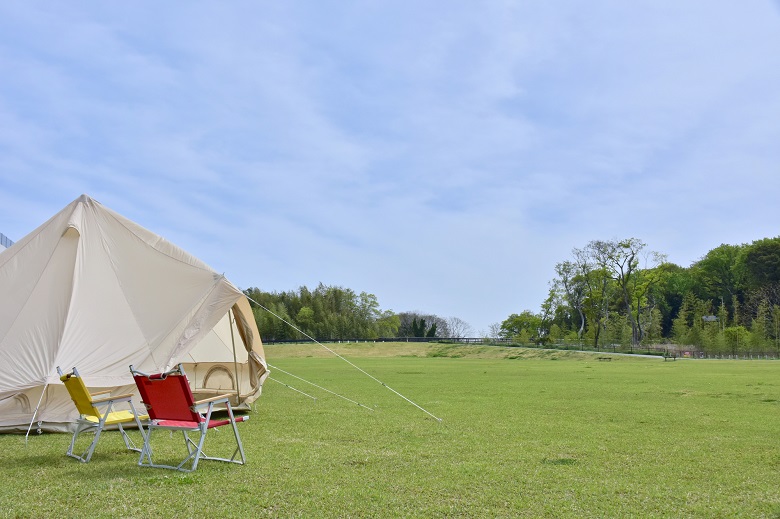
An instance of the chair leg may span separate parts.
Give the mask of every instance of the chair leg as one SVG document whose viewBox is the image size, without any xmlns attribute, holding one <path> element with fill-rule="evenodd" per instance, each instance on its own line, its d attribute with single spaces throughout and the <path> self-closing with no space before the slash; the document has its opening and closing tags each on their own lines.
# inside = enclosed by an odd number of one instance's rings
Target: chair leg
<svg viewBox="0 0 780 519">
<path fill-rule="evenodd" d="M 70 446 L 66 454 L 78 460 L 83 463 L 89 462 L 93 454 L 100 437 L 103 427 L 103 419 L 97 424 L 84 420 L 86 421 L 79 421 L 71 441 Z M 94 437 L 88 448 L 80 455 L 74 454 L 75 443 L 80 434 L 92 428 L 95 429 Z"/>
<path fill-rule="evenodd" d="M 191 472 L 196 470 L 200 457 L 201 459 L 203 444 L 205 439 L 205 435 L 202 431 L 197 445 L 189 436 L 186 430 L 182 430 L 188 455 L 184 460 L 175 467 L 167 467 L 186 472 Z M 192 462 L 189 468 L 183 468 L 188 462 Z"/>
<path fill-rule="evenodd" d="M 166 465 L 153 462 L 152 454 L 151 439 L 152 432 L 155 427 L 150 424 L 147 429 L 145 436 L 144 446 L 140 454 L 138 465 L 155 468 L 163 468 L 176 470 L 184 472 L 191 472 L 196 469 L 202 446 L 202 442 L 202 438 L 199 446 L 190 438 L 185 430 L 181 431 L 183 435 L 188 454 L 178 465 Z M 184 466 L 189 462 L 193 464 L 189 467 Z"/>
<path fill-rule="evenodd" d="M 118 426 L 120 432 L 123 440 L 128 450 L 139 450 L 134 448 L 135 446 L 132 440 L 124 429 L 121 423 Z"/>
<path fill-rule="evenodd" d="M 232 427 L 237 444 L 237 448 L 230 460 L 235 460 L 236 452 L 240 452 L 241 460 L 241 464 L 245 464 L 245 455 L 235 419 L 232 409 L 229 402 L 227 404 L 227 409 L 231 422 Z"/>
<path fill-rule="evenodd" d="M 117 424 L 122 437 L 127 449 L 131 451 L 138 452 L 140 453 L 142 449 L 136 446 L 136 445 L 128 433 L 123 427 L 121 423 Z M 142 437 L 142 441 L 144 438 L 143 429 L 140 430 Z"/>
<path fill-rule="evenodd" d="M 151 444 L 150 444 L 153 427 L 150 425 L 144 435 L 144 443 L 139 457 L 138 466 L 144 465 L 144 459 L 147 458 L 148 460 L 147 466 L 153 466 Z"/>
<path fill-rule="evenodd" d="M 142 437 L 142 442 L 145 443 L 146 437 L 145 431 L 143 426 L 139 418 L 139 415 L 132 401 L 130 401 L 129 404 L 137 427 Z"/>
<path fill-rule="evenodd" d="M 74 450 L 77 439 L 83 431 L 84 432 L 97 426 L 93 423 L 82 420 L 77 421 L 76 429 L 72 437 L 70 445 L 66 453 L 67 456 L 72 457 L 84 463 L 90 460 L 92 449 L 93 451 L 96 440 L 95 438 L 85 452 L 80 455 L 74 454 Z"/>
<path fill-rule="evenodd" d="M 204 451 L 204 446 L 213 404 L 211 404 L 204 420 L 198 427 L 190 429 L 181 429 L 188 455 L 177 465 L 169 465 L 154 463 L 152 458 L 151 441 L 152 430 L 156 428 L 153 424 L 149 424 L 146 431 L 144 444 L 138 464 L 144 466 L 158 468 L 164 468 L 187 472 L 191 472 L 196 470 L 201 459 L 220 461 L 242 464 L 246 462 L 245 454 L 233 413 L 232 408 L 228 407 L 233 432 L 236 442 L 236 448 L 230 458 L 212 457 L 207 455 Z M 197 432 L 201 435 L 196 441 L 189 436 L 188 432 Z M 240 456 L 240 461 L 236 458 Z"/>
<path fill-rule="evenodd" d="M 200 434 L 199 442 L 197 446 L 197 451 L 196 449 L 191 470 L 193 471 L 196 469 L 200 458 L 203 453 L 203 447 L 205 442 L 205 438 L 208 430 L 206 425 L 203 425 Z"/>
<path fill-rule="evenodd" d="M 89 462 L 93 454 L 96 447 L 101 434 L 103 430 L 102 425 L 96 430 L 94 439 L 91 445 L 90 445 L 88 453 L 86 457 L 85 462 Z"/>
</svg>

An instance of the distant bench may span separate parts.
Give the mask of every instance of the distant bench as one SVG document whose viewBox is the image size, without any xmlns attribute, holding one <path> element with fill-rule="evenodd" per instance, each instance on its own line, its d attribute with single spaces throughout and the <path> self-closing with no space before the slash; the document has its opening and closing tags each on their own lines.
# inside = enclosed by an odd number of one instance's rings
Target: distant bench
<svg viewBox="0 0 780 519">
<path fill-rule="evenodd" d="M 677 355 L 678 354 L 674 353 L 672 354 L 668 354 L 664 355 L 664 361 L 670 360 L 675 361 L 676 361 Z"/>
<path fill-rule="evenodd" d="M 598 357 L 598 361 L 611 361 L 612 359 L 612 357 Z"/>
</svg>

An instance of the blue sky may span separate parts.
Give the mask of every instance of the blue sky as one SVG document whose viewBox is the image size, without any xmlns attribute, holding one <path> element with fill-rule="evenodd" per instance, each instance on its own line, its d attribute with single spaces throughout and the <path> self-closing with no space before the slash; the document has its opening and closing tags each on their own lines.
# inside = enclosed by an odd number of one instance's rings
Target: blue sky
<svg viewBox="0 0 780 519">
<path fill-rule="evenodd" d="M 17 240 L 83 193 L 172 241 L 227 275 L 238 287 L 278 291 L 324 283 L 376 294 L 383 310 L 414 310 L 463 319 L 477 333 L 521 310 L 538 311 L 557 263 L 591 240 L 638 237 L 677 265 L 688 266 L 720 243 L 739 244 L 780 234 L 780 3 L 768 1 L 513 2 L 293 1 L 281 2 L 5 2 L 0 8 L 0 230 Z"/>
</svg>

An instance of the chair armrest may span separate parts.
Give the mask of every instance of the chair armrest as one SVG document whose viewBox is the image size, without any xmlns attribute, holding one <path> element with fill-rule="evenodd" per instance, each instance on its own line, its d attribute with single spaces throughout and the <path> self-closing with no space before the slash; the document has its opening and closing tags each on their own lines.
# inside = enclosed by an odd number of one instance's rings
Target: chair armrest
<svg viewBox="0 0 780 519">
<path fill-rule="evenodd" d="M 109 402 L 128 401 L 132 398 L 133 394 L 121 394 L 123 395 L 108 396 L 98 399 L 94 399 L 91 401 L 92 405 L 104 404 Z"/>
<path fill-rule="evenodd" d="M 106 394 L 111 393 L 112 390 L 110 389 L 106 390 L 98 391 L 90 391 L 90 394 L 93 396 Z"/>
<path fill-rule="evenodd" d="M 199 400 L 194 402 L 193 406 L 196 407 L 211 403 L 216 403 L 220 402 L 229 401 L 229 395 L 222 394 L 224 395 L 219 395 L 205 399 Z"/>
</svg>

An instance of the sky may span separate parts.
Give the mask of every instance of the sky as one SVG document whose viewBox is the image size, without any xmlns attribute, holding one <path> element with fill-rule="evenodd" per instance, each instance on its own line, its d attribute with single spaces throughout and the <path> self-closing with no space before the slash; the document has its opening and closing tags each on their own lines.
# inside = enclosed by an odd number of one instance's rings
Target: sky
<svg viewBox="0 0 780 519">
<path fill-rule="evenodd" d="M 539 310 L 559 263 L 590 241 L 636 237 L 685 268 L 722 243 L 740 244 L 780 234 L 780 2 L 767 0 L 539 1 L 484 0 L 477 2 L 383 0 L 288 2 L 3 2 L 0 11 L 0 232 L 16 241 L 84 193 L 194 254 L 239 287 L 281 292 L 324 283 L 376 295 L 382 310 L 419 312 L 460 318 L 479 336 L 514 313 Z"/>
</svg>

